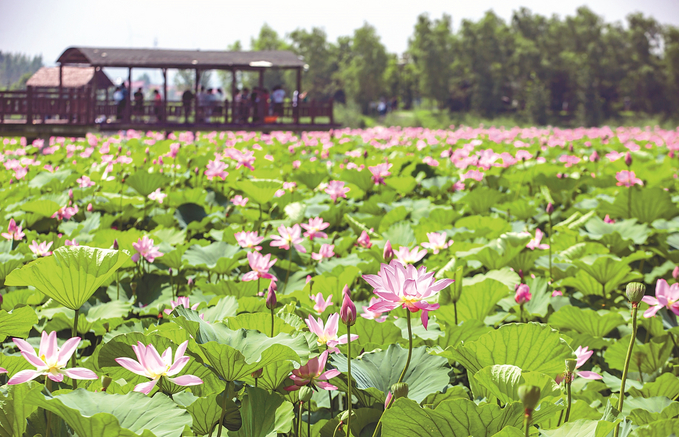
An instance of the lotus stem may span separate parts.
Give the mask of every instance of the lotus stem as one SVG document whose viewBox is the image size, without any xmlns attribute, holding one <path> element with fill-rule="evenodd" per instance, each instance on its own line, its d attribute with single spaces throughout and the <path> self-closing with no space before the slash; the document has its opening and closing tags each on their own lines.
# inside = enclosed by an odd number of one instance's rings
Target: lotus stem
<svg viewBox="0 0 679 437">
<path fill-rule="evenodd" d="M 548 238 L 549 240 L 549 250 L 548 254 L 549 258 L 549 278 L 551 283 L 553 280 L 552 259 L 552 235 L 553 231 L 552 224 L 552 219 L 551 214 L 548 215 L 549 219 L 549 227 L 550 225 Z"/>
<path fill-rule="evenodd" d="M 49 437 L 50 436 L 51 428 L 51 423 L 52 415 L 51 411 L 47 410 L 45 410 L 46 416 L 46 426 L 45 437 Z M 46 375 L 45 377 L 45 388 L 48 393 L 51 393 L 51 381 Z"/>
<path fill-rule="evenodd" d="M 341 426 L 342 425 L 342 421 L 340 420 L 333 433 L 333 437 L 335 437 L 337 432 Z"/>
<path fill-rule="evenodd" d="M 116 271 L 116 275 L 117 289 L 117 300 L 121 299 L 120 298 L 120 282 L 119 271 Z"/>
<path fill-rule="evenodd" d="M 308 413 L 307 420 L 307 437 L 311 437 L 311 420 L 310 416 L 311 412 L 311 404 L 310 401 L 307 407 L 307 415 Z"/>
<path fill-rule="evenodd" d="M 224 397 L 222 405 L 222 412 L 218 426 L 218 430 L 217 437 L 221 437 L 222 433 L 222 430 L 223 426 L 222 426 L 226 413 L 226 405 L 228 397 L 229 387 L 229 381 L 227 381 L 225 385 Z"/>
<path fill-rule="evenodd" d="M 270 311 L 271 313 L 271 321 L 272 325 L 271 330 L 271 336 L 273 339 L 274 335 L 275 317 L 274 312 L 274 308 L 272 307 Z"/>
<path fill-rule="evenodd" d="M 331 418 L 334 418 L 334 411 L 332 403 L 332 396 L 331 391 L 328 391 L 328 394 L 330 406 L 330 410 Z"/>
<path fill-rule="evenodd" d="M 458 323 L 458 318 L 457 305 L 457 301 L 453 301 L 454 313 L 454 318 L 455 324 L 457 327 Z"/>
<path fill-rule="evenodd" d="M 351 366 L 351 324 L 347 322 L 347 358 L 348 368 L 347 403 L 347 409 L 348 413 L 347 420 L 347 431 L 346 433 L 347 437 L 350 437 L 351 433 L 350 424 L 351 424 L 352 404 L 352 389 Z"/>
<path fill-rule="evenodd" d="M 76 337 L 78 335 L 77 326 L 78 328 L 79 309 L 76 309 L 74 315 L 74 319 L 71 338 L 72 337 Z M 77 349 L 73 354 L 71 360 L 71 366 L 72 368 L 76 367 L 76 361 Z M 76 379 L 72 379 L 72 385 L 74 390 L 77 389 L 77 381 Z"/>
<path fill-rule="evenodd" d="M 618 411 L 622 412 L 624 404 L 625 385 L 630 363 L 637 332 L 637 324 L 638 302 L 632 302 L 632 333 L 626 357 L 621 381 L 621 385 L 618 406 Z M 614 437 L 619 436 L 619 422 L 615 428 Z"/>
<path fill-rule="evenodd" d="M 297 437 L 301 437 L 302 435 L 302 414 L 303 402 L 301 401 L 300 400 L 299 405 L 298 420 L 298 424 Z"/>
<path fill-rule="evenodd" d="M 408 309 L 407 314 L 407 323 L 409 342 L 409 347 L 407 359 L 405 366 L 399 378 L 398 383 L 402 383 L 410 363 L 412 355 L 413 343 L 412 334 L 411 313 Z"/>
<path fill-rule="evenodd" d="M 532 417 L 531 416 L 531 410 L 527 409 L 526 408 L 524 415 L 524 421 L 525 437 L 529 437 L 529 433 L 531 422 Z"/>
<path fill-rule="evenodd" d="M 566 376 L 567 401 L 567 407 L 564 420 L 564 423 L 568 422 L 570 416 L 572 401 L 572 395 L 571 384 L 573 377 L 572 373 L 567 373 Z"/>
<path fill-rule="evenodd" d="M 288 260 L 288 264 L 286 274 L 285 284 L 283 290 L 283 294 L 284 294 L 287 288 L 290 272 L 290 268 L 292 253 L 292 247 L 290 247 L 289 251 Z"/>
<path fill-rule="evenodd" d="M 628 218 L 632 218 L 631 211 L 632 193 L 632 187 L 631 185 L 628 189 Z"/>
</svg>

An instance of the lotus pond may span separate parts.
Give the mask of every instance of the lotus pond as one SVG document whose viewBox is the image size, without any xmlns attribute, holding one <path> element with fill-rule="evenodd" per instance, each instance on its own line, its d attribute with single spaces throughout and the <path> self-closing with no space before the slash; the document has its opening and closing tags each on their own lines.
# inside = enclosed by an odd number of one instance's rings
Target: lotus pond
<svg viewBox="0 0 679 437">
<path fill-rule="evenodd" d="M 0 138 L 0 290 L 2 306 L 0 313 L 0 435 L 16 437 L 341 436 L 660 436 L 679 434 L 679 282 L 679 185 L 677 181 L 679 132 L 655 128 L 521 129 L 452 127 L 442 131 L 388 128 L 300 134 L 229 132 L 160 134 L 131 131 L 109 136 L 26 141 L 20 138 Z"/>
</svg>

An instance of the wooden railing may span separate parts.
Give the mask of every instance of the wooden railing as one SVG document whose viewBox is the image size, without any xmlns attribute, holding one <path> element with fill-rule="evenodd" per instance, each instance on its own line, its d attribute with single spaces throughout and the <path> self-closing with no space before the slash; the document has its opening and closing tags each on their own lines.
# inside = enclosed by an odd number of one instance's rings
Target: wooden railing
<svg viewBox="0 0 679 437">
<path fill-rule="evenodd" d="M 275 124 L 334 124 L 332 100 L 325 102 L 301 102 L 296 106 L 289 101 L 276 105 L 253 104 L 249 102 L 208 102 L 197 106 L 195 99 L 185 106 L 181 101 L 158 102 L 150 101 L 136 102 L 132 100 L 128 109 L 126 102 L 118 103 L 111 101 L 99 100 L 95 102 L 92 89 L 87 88 L 55 90 L 35 89 L 29 87 L 21 91 L 0 91 L 0 123 L 29 124 L 65 124 L 92 125 L 96 123 L 117 123 L 128 122 L 134 124 L 155 125 L 188 123 L 193 124 L 266 125 Z"/>
</svg>

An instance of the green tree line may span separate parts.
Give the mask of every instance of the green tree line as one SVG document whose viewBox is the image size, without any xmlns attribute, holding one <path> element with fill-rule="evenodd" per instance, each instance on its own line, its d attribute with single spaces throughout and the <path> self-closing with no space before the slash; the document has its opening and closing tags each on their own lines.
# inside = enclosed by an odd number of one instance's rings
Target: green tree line
<svg viewBox="0 0 679 437">
<path fill-rule="evenodd" d="M 23 87 L 28 79 L 40 68 L 43 66 L 43 60 L 41 55 L 31 57 L 24 54 L 4 53 L 0 50 L 0 89 L 19 89 Z"/>
</svg>

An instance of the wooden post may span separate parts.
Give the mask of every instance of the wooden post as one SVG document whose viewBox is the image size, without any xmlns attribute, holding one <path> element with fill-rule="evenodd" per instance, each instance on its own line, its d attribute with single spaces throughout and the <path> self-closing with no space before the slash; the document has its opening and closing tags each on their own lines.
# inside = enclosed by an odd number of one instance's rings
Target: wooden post
<svg viewBox="0 0 679 437">
<path fill-rule="evenodd" d="M 59 94 L 57 103 L 58 107 L 58 112 L 60 120 L 62 118 L 61 117 L 63 109 L 62 101 L 63 87 L 63 64 L 60 63 L 59 68 L 59 86 L 58 90 Z"/>
<path fill-rule="evenodd" d="M 163 122 L 167 124 L 167 68 L 163 68 L 162 70 L 163 74 L 163 106 L 162 110 Z"/>
<path fill-rule="evenodd" d="M 302 68 L 297 68 L 296 80 L 297 96 L 297 106 L 293 109 L 294 123 L 299 125 L 300 119 L 301 94 L 301 74 Z"/>
<path fill-rule="evenodd" d="M 315 109 L 316 105 L 315 99 L 312 99 L 311 101 L 311 105 L 309 111 L 311 119 L 311 124 L 314 124 L 315 122 L 315 117 L 316 113 Z"/>
<path fill-rule="evenodd" d="M 126 112 L 125 117 L 127 122 L 130 123 L 131 121 L 132 106 L 131 102 L 132 90 L 132 67 L 128 67 L 128 92 L 126 98 Z"/>
<path fill-rule="evenodd" d="M 237 113 L 236 102 L 235 97 L 236 99 L 237 87 L 237 80 L 236 71 L 237 70 L 233 69 L 231 70 L 232 74 L 231 99 L 231 105 L 232 109 L 231 116 L 231 123 L 234 123 L 235 121 L 234 115 Z"/>
<path fill-rule="evenodd" d="M 194 123 L 198 122 L 199 115 L 199 111 L 200 109 L 198 103 L 198 95 L 200 88 L 199 81 L 200 83 L 201 72 L 196 67 L 195 72 L 195 89 L 194 98 L 195 102 L 194 107 Z"/>
<path fill-rule="evenodd" d="M 94 67 L 94 71 L 92 87 L 92 97 L 91 102 L 92 100 L 91 117 L 91 123 L 94 124 L 96 120 L 97 116 L 97 93 L 98 89 L 97 84 L 97 78 L 98 80 L 97 72 L 99 67 Z"/>
<path fill-rule="evenodd" d="M 31 86 L 27 86 L 26 90 L 26 94 L 27 98 L 26 99 L 27 105 L 26 112 L 27 110 L 26 119 L 26 124 L 33 124 L 33 87 Z"/>
</svg>

